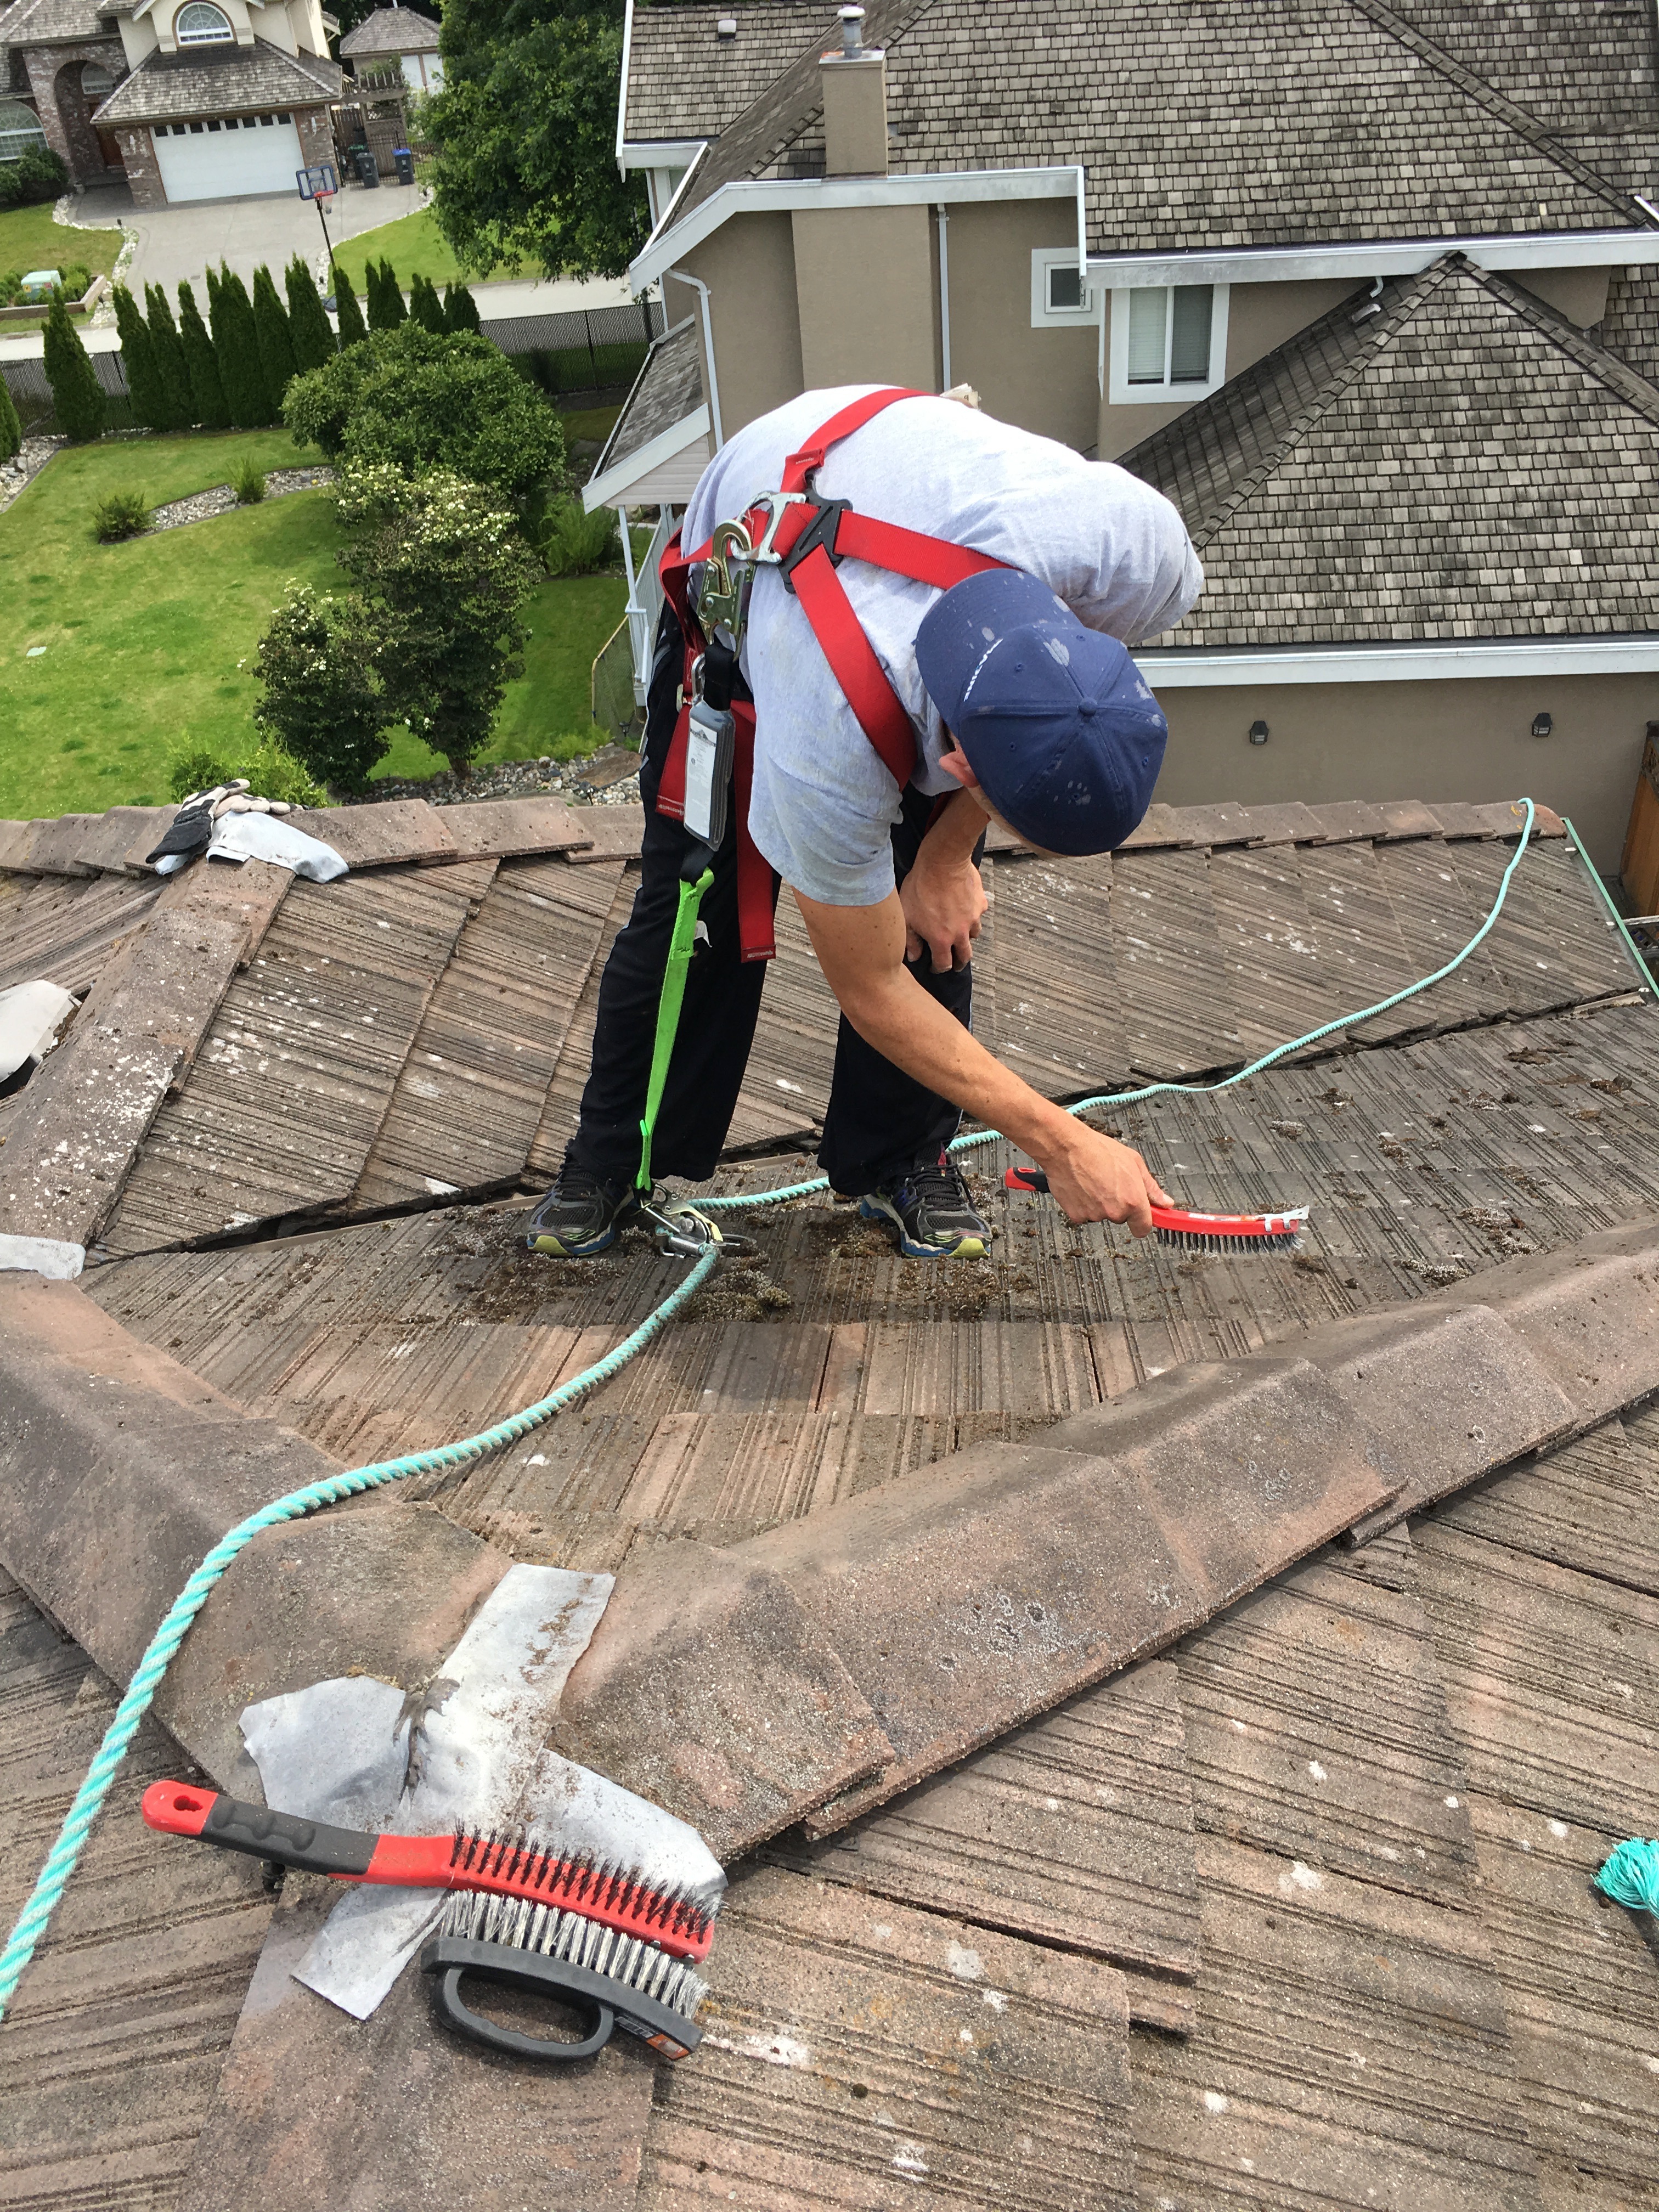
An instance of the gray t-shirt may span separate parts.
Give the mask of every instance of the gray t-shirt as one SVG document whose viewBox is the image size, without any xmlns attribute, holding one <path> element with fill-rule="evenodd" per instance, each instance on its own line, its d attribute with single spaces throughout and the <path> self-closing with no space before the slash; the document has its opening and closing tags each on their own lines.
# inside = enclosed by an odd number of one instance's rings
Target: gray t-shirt
<svg viewBox="0 0 1659 2212">
<path fill-rule="evenodd" d="M 982 550 L 1041 578 L 1090 627 L 1131 643 L 1172 627 L 1197 599 L 1203 573 L 1176 509 L 1158 492 L 1114 465 L 1090 462 L 1063 445 L 1012 427 L 958 402 L 928 397 L 896 403 L 831 449 L 816 482 L 821 495 L 848 499 L 856 511 Z M 788 884 L 823 904 L 877 904 L 895 888 L 889 830 L 899 817 L 899 788 L 856 720 L 799 605 L 774 567 L 761 568 L 752 591 L 741 662 L 756 701 L 757 737 L 749 828 L 757 848 Z M 785 459 L 869 386 L 812 391 L 748 424 L 725 445 L 702 476 L 685 517 L 682 543 L 692 549 L 781 483 Z M 957 788 L 938 766 L 945 733 L 915 666 L 914 637 L 938 591 L 854 559 L 838 571 L 853 607 L 918 733 L 917 787 L 933 796 Z"/>
</svg>

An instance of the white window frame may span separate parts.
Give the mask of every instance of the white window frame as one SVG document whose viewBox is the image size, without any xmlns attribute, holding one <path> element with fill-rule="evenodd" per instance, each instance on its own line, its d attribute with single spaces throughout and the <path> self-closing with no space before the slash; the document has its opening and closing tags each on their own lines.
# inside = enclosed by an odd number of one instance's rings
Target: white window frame
<svg viewBox="0 0 1659 2212">
<path fill-rule="evenodd" d="M 185 0 L 174 16 L 173 28 L 175 46 L 182 49 L 235 44 L 235 28 L 227 12 L 216 4 L 216 0 Z M 210 6 L 222 23 L 225 29 L 207 34 L 184 33 L 180 27 L 181 21 L 191 7 L 198 4 Z"/>
<path fill-rule="evenodd" d="M 1079 269 L 1078 248 L 1074 246 L 1034 248 L 1031 254 L 1031 322 L 1033 327 L 1074 328 L 1092 327 L 1098 323 L 1101 311 L 1101 289 L 1098 282 L 1085 276 L 1080 307 L 1060 308 L 1049 306 L 1049 272 L 1055 268 Z"/>
<path fill-rule="evenodd" d="M 1206 380 L 1172 383 L 1168 380 L 1169 351 L 1166 337 L 1165 380 L 1160 383 L 1128 381 L 1128 341 L 1131 299 L 1136 288 L 1115 288 L 1110 294 L 1110 333 L 1109 349 L 1109 404 L 1118 405 L 1187 404 L 1210 396 L 1224 382 L 1230 286 L 1218 282 L 1211 288 L 1213 295 L 1210 339 L 1209 374 Z"/>
</svg>

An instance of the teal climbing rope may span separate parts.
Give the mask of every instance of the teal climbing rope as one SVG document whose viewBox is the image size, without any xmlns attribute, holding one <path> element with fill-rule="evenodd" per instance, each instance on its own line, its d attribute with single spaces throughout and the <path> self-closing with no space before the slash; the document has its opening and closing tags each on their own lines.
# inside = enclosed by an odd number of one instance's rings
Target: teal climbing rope
<svg viewBox="0 0 1659 2212">
<path fill-rule="evenodd" d="M 1659 1839 L 1632 1838 L 1618 1844 L 1594 1877 L 1595 1886 L 1613 1901 L 1632 1910 L 1643 1910 L 1659 1917 Z"/>
<path fill-rule="evenodd" d="M 1526 809 L 1522 829 L 1515 854 L 1504 869 L 1491 909 L 1484 923 L 1462 951 L 1432 974 L 1406 987 L 1374 1005 L 1336 1018 L 1287 1043 L 1279 1046 L 1216 1081 L 1194 1083 L 1155 1082 L 1130 1090 L 1095 1094 L 1067 1105 L 1066 1111 L 1077 1115 L 1097 1108 L 1129 1104 L 1164 1094 L 1201 1095 L 1226 1091 L 1311 1045 L 1382 1014 L 1449 977 L 1471 957 L 1493 928 L 1502 911 L 1512 878 L 1530 840 L 1536 814 L 1530 798 L 1521 801 Z M 697 1199 L 699 1210 L 772 1205 L 829 1189 L 829 1178 L 821 1176 L 768 1192 Z M 1000 1131 L 985 1130 L 957 1138 L 948 1148 L 955 1153 L 1002 1140 Z"/>
<path fill-rule="evenodd" d="M 279 1498 L 240 1523 L 203 1560 L 166 1616 L 140 1662 L 23 1910 L 0 1955 L 0 2020 L 5 2012 L 71 1875 L 131 1742 L 185 1636 L 211 1590 L 240 1552 L 261 1532 L 361 1492 L 408 1477 L 453 1468 L 516 1441 L 609 1379 L 640 1353 L 696 1294 L 718 1263 L 718 1247 L 698 1258 L 686 1279 L 605 1358 L 534 1405 L 461 1442 L 342 1473 Z M 1226 1091 L 1310 1045 L 1384 1012 L 1449 976 L 1476 951 L 1500 917 L 1513 876 L 1531 838 L 1535 813 L 1528 798 L 1521 837 L 1485 921 L 1463 950 L 1432 974 L 1370 1006 L 1331 1021 L 1212 1083 L 1156 1082 L 1129 1091 L 1095 1094 L 1066 1108 L 1071 1113 L 1133 1103 L 1164 1093 L 1206 1094 Z M 697 1200 L 699 1210 L 765 1206 L 827 1190 L 826 1176 L 774 1189 Z M 1656 1854 L 1631 1876 L 1648 1881 L 1647 1894 L 1633 1899 L 1651 1908 L 1659 1890 L 1659 1845 L 1635 1843 L 1620 1846 L 1620 1852 Z M 999 1140 L 1000 1133 L 988 1130 L 957 1139 L 951 1149 L 957 1152 Z M 1620 1856 L 1617 1851 L 1602 1871 L 1607 1876 Z"/>
</svg>

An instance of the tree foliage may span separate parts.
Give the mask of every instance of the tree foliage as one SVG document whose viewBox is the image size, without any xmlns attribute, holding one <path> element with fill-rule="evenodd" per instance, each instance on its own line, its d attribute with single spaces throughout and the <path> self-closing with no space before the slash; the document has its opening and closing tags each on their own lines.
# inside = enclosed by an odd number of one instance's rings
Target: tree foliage
<svg viewBox="0 0 1659 2212">
<path fill-rule="evenodd" d="M 347 277 L 337 264 L 332 264 L 331 271 L 338 325 L 338 344 L 341 350 L 365 341 L 368 333 L 362 310 Z"/>
<path fill-rule="evenodd" d="M 180 342 L 189 376 L 193 419 L 207 429 L 221 429 L 229 427 L 230 417 L 213 342 L 200 315 L 190 283 L 181 281 L 179 285 Z"/>
<path fill-rule="evenodd" d="M 481 318 L 472 293 L 466 285 L 451 283 L 446 289 L 444 307 L 447 328 L 452 331 L 481 332 Z"/>
<path fill-rule="evenodd" d="M 264 427 L 277 419 L 277 410 L 272 404 L 260 358 L 258 331 L 252 307 L 240 276 L 222 264 L 216 274 L 210 269 L 210 319 L 215 351 L 231 422 L 239 428 Z"/>
<path fill-rule="evenodd" d="M 21 422 L 9 388 L 3 377 L 0 374 L 0 459 L 9 459 L 21 450 L 22 437 Z"/>
<path fill-rule="evenodd" d="M 318 593 L 308 586 L 290 585 L 289 598 L 258 643 L 252 671 L 262 689 L 252 718 L 263 735 L 321 781 L 347 791 L 361 791 L 391 742 L 385 728 L 394 714 L 380 676 L 380 639 L 364 602 L 355 594 Z"/>
<path fill-rule="evenodd" d="M 337 557 L 364 594 L 380 642 L 379 665 L 396 712 L 460 774 L 487 743 L 507 683 L 523 672 L 524 604 L 543 574 L 541 566 L 518 532 L 513 516 L 478 484 L 435 467 L 414 478 L 384 463 L 343 472 L 338 497 L 341 516 L 356 533 Z"/>
<path fill-rule="evenodd" d="M 448 328 L 443 305 L 431 280 L 418 273 L 410 280 L 410 316 L 434 334 L 443 335 Z"/>
<path fill-rule="evenodd" d="M 45 367 L 53 395 L 56 416 L 60 429 L 71 442 L 88 441 L 102 435 L 106 418 L 106 398 L 61 296 L 54 294 L 46 326 L 44 343 Z"/>
<path fill-rule="evenodd" d="M 410 476 L 432 465 L 442 465 L 511 498 L 522 498 L 540 481 L 562 471 L 565 454 L 562 429 L 556 414 L 488 340 L 471 334 L 436 336 L 415 321 L 395 331 L 373 332 L 364 344 L 347 348 L 323 368 L 295 379 L 284 401 L 283 417 L 298 444 L 316 443 L 331 459 L 355 465 L 388 461 Z"/>
<path fill-rule="evenodd" d="M 169 428 L 167 403 L 149 330 L 128 287 L 118 283 L 113 289 L 113 302 L 120 342 L 120 355 L 135 422 L 142 427 L 159 431 Z"/>
<path fill-rule="evenodd" d="M 167 428 L 186 429 L 198 420 L 184 348 L 163 287 L 159 284 L 145 285 L 146 319 L 157 370 L 165 396 Z"/>
<path fill-rule="evenodd" d="M 286 311 L 278 295 L 268 264 L 261 264 L 254 273 L 252 307 L 260 367 L 271 410 L 270 419 L 279 419 L 283 396 L 296 371 L 296 361 Z"/>
<path fill-rule="evenodd" d="M 301 374 L 321 366 L 333 358 L 337 347 L 316 285 L 301 256 L 296 253 L 286 267 L 285 278 L 290 335 L 296 369 Z"/>
<path fill-rule="evenodd" d="M 378 264 L 372 261 L 366 263 L 366 283 L 368 296 L 368 321 L 370 331 L 397 329 L 407 318 L 408 311 L 398 281 L 389 258 L 383 258 Z"/>
<path fill-rule="evenodd" d="M 441 28 L 444 83 L 426 102 L 425 125 L 439 152 L 433 176 L 438 223 L 463 265 L 484 272 L 503 261 L 535 260 L 547 272 L 620 276 L 647 234 L 647 201 L 643 178 L 617 174 L 614 141 L 623 45 L 623 0 L 449 0 Z"/>
</svg>

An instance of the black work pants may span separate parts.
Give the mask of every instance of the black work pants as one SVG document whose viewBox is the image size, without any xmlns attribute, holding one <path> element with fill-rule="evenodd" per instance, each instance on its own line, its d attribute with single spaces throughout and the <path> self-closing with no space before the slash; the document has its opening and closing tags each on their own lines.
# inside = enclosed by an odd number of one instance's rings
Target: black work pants
<svg viewBox="0 0 1659 2212">
<path fill-rule="evenodd" d="M 641 1133 L 663 976 L 678 901 L 681 866 L 694 841 L 680 823 L 655 812 L 656 789 L 672 738 L 682 653 L 680 633 L 672 609 L 665 606 L 653 665 L 641 775 L 646 812 L 642 875 L 629 920 L 615 941 L 601 981 L 591 1070 L 570 1153 L 573 1161 L 608 1179 L 631 1183 L 640 1168 Z M 741 961 L 738 919 L 736 809 L 734 805 L 699 913 L 708 935 L 690 964 L 673 1054 L 653 1136 L 653 1172 L 696 1181 L 711 1176 L 725 1143 L 751 1048 L 769 963 Z M 935 1158 L 958 1130 L 959 1110 L 877 1053 L 842 1017 L 819 1162 L 835 1190 L 860 1195 L 888 1176 Z M 902 882 L 918 853 L 933 805 L 926 796 L 907 787 L 892 839 L 896 878 Z M 927 953 L 910 970 L 933 997 L 965 1026 L 970 1026 L 971 969 L 935 975 Z"/>
</svg>

